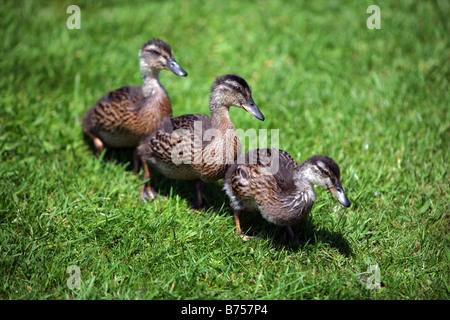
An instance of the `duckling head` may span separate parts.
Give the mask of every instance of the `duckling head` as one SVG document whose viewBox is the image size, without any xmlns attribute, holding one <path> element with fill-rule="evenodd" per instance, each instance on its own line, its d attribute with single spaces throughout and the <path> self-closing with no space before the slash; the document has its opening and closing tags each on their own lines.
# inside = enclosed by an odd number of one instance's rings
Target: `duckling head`
<svg viewBox="0 0 450 320">
<path fill-rule="evenodd" d="M 160 70 L 170 70 L 175 74 L 179 76 L 187 76 L 187 72 L 177 63 L 174 57 L 170 46 L 165 42 L 159 39 L 153 39 L 144 44 L 139 52 L 141 71 L 144 75 L 150 74 L 154 75 L 158 75 Z"/>
<path fill-rule="evenodd" d="M 335 161 L 328 157 L 318 155 L 310 158 L 303 163 L 299 168 L 299 173 L 297 176 L 296 180 L 304 179 L 308 180 L 312 184 L 317 185 L 331 192 L 332 194 L 343 206 L 348 207 L 350 206 L 350 202 L 345 193 L 340 180 L 340 170 Z"/>
<path fill-rule="evenodd" d="M 221 76 L 216 79 L 211 88 L 210 103 L 211 108 L 220 107 L 224 107 L 228 108 L 234 106 L 244 109 L 258 119 L 264 121 L 264 116 L 255 103 L 252 97 L 251 88 L 243 78 L 237 75 L 231 74 L 227 74 Z"/>
</svg>

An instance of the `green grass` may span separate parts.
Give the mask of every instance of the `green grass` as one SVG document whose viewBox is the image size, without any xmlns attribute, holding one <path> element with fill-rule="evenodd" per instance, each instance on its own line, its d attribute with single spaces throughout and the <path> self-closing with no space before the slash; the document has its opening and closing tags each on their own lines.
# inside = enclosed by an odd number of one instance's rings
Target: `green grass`
<svg viewBox="0 0 450 320">
<path fill-rule="evenodd" d="M 293 1 L 271 0 L 263 4 L 249 1 L 145 1 L 133 5 L 126 1 L 42 1 L 2 2 L 0 13 L 2 56 L 0 86 L 0 299 L 449 299 L 449 113 L 450 99 L 449 4 L 445 1 Z M 142 178 L 131 173 L 129 153 L 108 150 L 103 158 L 96 157 L 91 142 L 84 137 L 79 120 L 93 103 L 109 90 L 128 84 L 141 84 L 137 53 L 142 44 L 155 36 L 165 40 L 172 46 L 177 60 L 190 75 L 185 79 L 163 71 L 160 78 L 172 99 L 174 114 L 208 113 L 208 92 L 215 77 L 225 73 L 238 73 L 251 84 L 255 100 L 267 119 L 262 123 L 239 109 L 231 109 L 231 117 L 237 129 L 279 129 L 280 146 L 300 162 L 316 153 L 333 157 L 341 166 L 343 185 L 353 205 L 342 210 L 327 192 L 317 189 L 317 201 L 308 219 L 294 229 L 299 238 L 309 242 L 305 246 L 285 248 L 283 229 L 265 222 L 259 215 L 248 214 L 243 217 L 243 228 L 259 238 L 245 243 L 234 235 L 234 222 L 220 183 L 207 185 L 205 196 L 208 213 L 189 211 L 194 186 L 187 182 L 173 181 L 154 175 L 161 197 L 143 205 L 138 197 Z M 381 289 L 369 289 L 359 280 L 368 267 L 377 263 L 381 271 Z M 66 7 L 77 3 L 81 9 L 81 30 L 66 29 Z M 368 30 L 366 8 L 375 2 L 381 9 L 381 30 Z M 80 267 L 82 288 L 71 290 L 66 286 L 70 264 Z"/>
</svg>

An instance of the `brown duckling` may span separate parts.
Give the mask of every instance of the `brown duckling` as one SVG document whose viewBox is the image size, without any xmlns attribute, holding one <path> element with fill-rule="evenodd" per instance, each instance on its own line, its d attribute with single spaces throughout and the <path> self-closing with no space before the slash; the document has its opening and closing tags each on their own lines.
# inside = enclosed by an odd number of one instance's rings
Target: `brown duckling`
<svg viewBox="0 0 450 320">
<path fill-rule="evenodd" d="M 178 180 L 197 180 L 197 198 L 194 202 L 194 209 L 203 208 L 202 192 L 204 183 L 213 182 L 223 178 L 229 165 L 233 164 L 240 153 L 241 146 L 234 127 L 229 116 L 229 107 L 234 106 L 244 109 L 258 119 L 263 121 L 264 117 L 253 100 L 251 89 L 245 80 L 237 75 L 227 74 L 217 78 L 211 87 L 210 100 L 211 117 L 201 114 L 192 114 L 184 115 L 174 118 L 167 118 L 156 132 L 143 140 L 137 150 L 143 161 L 148 161 L 150 165 L 167 177 Z M 141 199 L 152 198 L 157 194 L 148 180 L 143 186 L 141 194 Z M 150 173 L 146 172 L 143 176 L 146 180 L 150 178 Z"/>
<path fill-rule="evenodd" d="M 104 96 L 87 112 L 82 121 L 83 130 L 93 141 L 98 154 L 102 152 L 105 145 L 116 148 L 131 147 L 137 147 L 141 139 L 147 136 L 158 127 L 165 117 L 171 116 L 172 112 L 170 100 L 159 80 L 159 72 L 164 69 L 169 70 L 179 76 L 187 76 L 186 71 L 182 69 L 173 57 L 173 53 L 169 45 L 160 39 L 153 39 L 144 44 L 139 52 L 140 67 L 143 78 L 143 87 L 125 86 L 110 92 Z M 136 153 L 134 159 L 135 173 L 138 169 Z"/>
<path fill-rule="evenodd" d="M 285 151 L 271 148 L 252 150 L 239 157 L 233 165 L 229 167 L 225 178 L 224 189 L 230 200 L 230 204 L 234 211 L 234 216 L 236 227 L 236 235 L 241 234 L 240 219 L 242 210 L 253 211 L 259 211 L 266 220 L 277 225 L 286 227 L 288 240 L 292 242 L 295 238 L 291 225 L 298 223 L 305 219 L 312 209 L 316 196 L 313 185 L 317 185 L 330 191 L 337 200 L 345 207 L 349 207 L 350 203 L 342 187 L 340 177 L 340 170 L 338 166 L 332 159 L 325 156 L 317 155 L 308 159 L 300 165 Z"/>
</svg>

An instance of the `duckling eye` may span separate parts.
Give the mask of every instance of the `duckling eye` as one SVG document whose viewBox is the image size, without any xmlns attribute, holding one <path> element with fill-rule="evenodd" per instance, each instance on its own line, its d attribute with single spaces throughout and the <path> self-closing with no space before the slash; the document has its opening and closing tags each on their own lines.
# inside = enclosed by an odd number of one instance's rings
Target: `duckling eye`
<svg viewBox="0 0 450 320">
<path fill-rule="evenodd" d="M 322 168 L 319 166 L 318 167 L 319 171 L 324 175 L 328 176 L 329 177 L 330 177 L 330 173 L 326 170 Z"/>
<path fill-rule="evenodd" d="M 239 87 L 233 83 L 227 83 L 226 86 L 229 89 L 236 91 L 240 91 L 240 87 Z"/>
<path fill-rule="evenodd" d="M 152 49 L 147 49 L 146 52 L 151 53 L 157 55 L 161 55 L 161 54 L 158 50 Z"/>
</svg>

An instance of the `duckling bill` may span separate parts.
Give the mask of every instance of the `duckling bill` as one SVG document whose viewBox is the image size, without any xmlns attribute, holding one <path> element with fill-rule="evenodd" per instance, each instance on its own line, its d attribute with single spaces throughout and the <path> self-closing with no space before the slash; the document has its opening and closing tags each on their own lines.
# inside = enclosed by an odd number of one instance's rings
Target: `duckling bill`
<svg viewBox="0 0 450 320">
<path fill-rule="evenodd" d="M 236 234 L 241 234 L 240 219 L 242 211 L 259 211 L 265 220 L 275 224 L 286 227 L 287 237 L 290 242 L 296 239 L 291 226 L 304 220 L 312 209 L 316 196 L 313 185 L 317 185 L 331 192 L 341 205 L 349 207 L 350 203 L 341 184 L 339 167 L 333 159 L 320 155 L 313 156 L 299 165 L 287 151 L 275 149 L 257 149 L 248 152 L 240 157 L 236 161 L 228 170 L 225 177 L 224 189 L 230 200 L 230 204 L 233 210 L 236 227 Z M 276 159 L 276 167 L 273 171 L 273 159 Z"/>
</svg>

